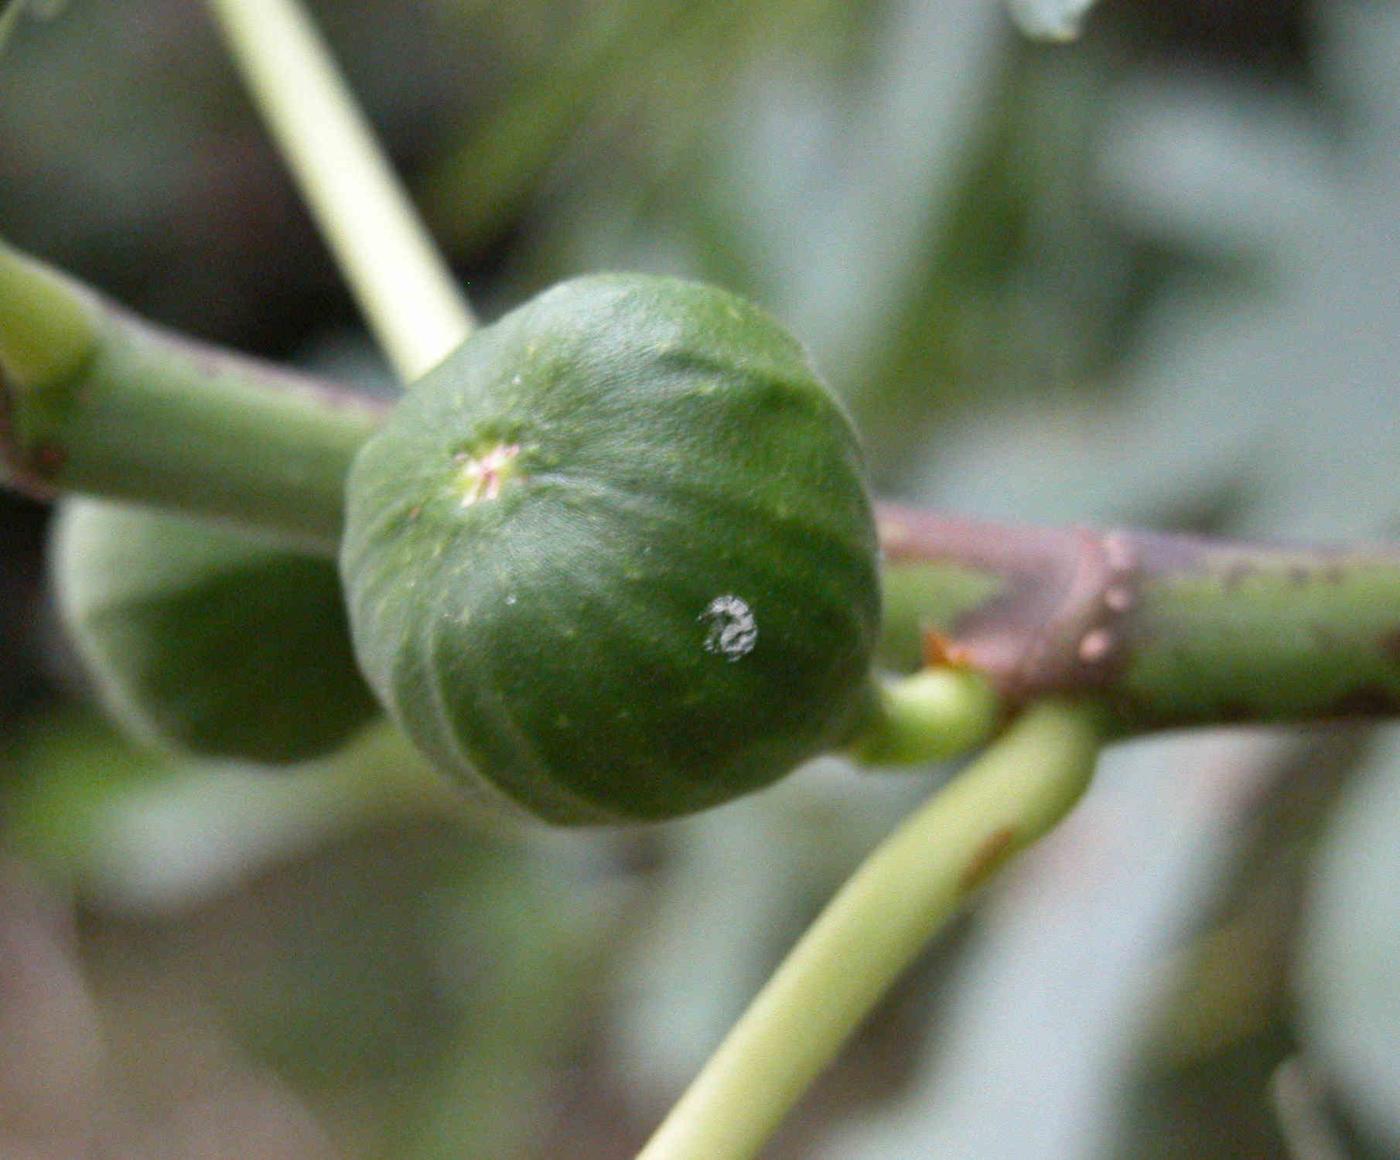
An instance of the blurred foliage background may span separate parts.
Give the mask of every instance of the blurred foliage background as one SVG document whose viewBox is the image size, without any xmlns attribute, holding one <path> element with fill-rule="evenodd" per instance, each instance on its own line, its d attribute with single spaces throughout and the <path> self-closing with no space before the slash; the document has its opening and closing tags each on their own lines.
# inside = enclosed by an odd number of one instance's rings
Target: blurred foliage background
<svg viewBox="0 0 1400 1160">
<path fill-rule="evenodd" d="M 1072 46 L 1027 40 L 988 0 L 408 0 L 343 0 L 312 6 L 474 300 L 489 318 L 560 277 L 597 268 L 665 269 L 718 281 L 762 301 L 801 334 L 858 420 L 882 494 L 976 514 L 1030 521 L 1116 522 L 1326 541 L 1400 535 L 1400 7 L 1383 1 L 1107 0 Z M 91 709 L 45 593 L 42 506 L 0 494 L 0 1153 L 6 1157 L 627 1157 L 636 1148 L 791 941 L 864 851 L 946 770 L 887 778 L 821 762 L 765 795 L 688 821 L 628 833 L 515 833 L 461 818 L 404 772 L 414 760 L 386 730 L 292 776 L 198 765 L 131 749 Z M 772 1145 L 771 1157 L 857 1160 L 1379 1158 L 1400 1154 L 1400 732 L 1339 728 L 1214 731 L 1150 739 L 1114 749 L 1088 802 L 923 960 Z M 387 389 L 389 379 L 197 5 L 186 0 L 72 0 L 55 21 L 22 21 L 0 63 L 0 231 L 151 317 L 201 336 Z"/>
</svg>

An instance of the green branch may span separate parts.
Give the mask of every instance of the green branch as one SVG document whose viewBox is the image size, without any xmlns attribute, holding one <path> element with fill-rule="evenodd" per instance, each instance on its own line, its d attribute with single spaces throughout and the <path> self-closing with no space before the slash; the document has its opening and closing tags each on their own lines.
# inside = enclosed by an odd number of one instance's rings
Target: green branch
<svg viewBox="0 0 1400 1160">
<path fill-rule="evenodd" d="M 48 265 L 23 255 L 0 240 L 0 371 L 18 382 L 42 382 L 60 379 L 74 374 L 89 355 L 95 343 L 99 309 L 90 292 Z"/>
<path fill-rule="evenodd" d="M 1010 857 L 1049 831 L 1075 804 L 1091 780 L 1101 737 L 1099 712 L 1089 707 L 1053 701 L 1029 710 L 992 748 L 885 840 L 841 889 L 765 987 L 640 1154 L 639 1160 L 744 1160 L 755 1155 L 779 1123 L 890 986 L 929 941 Z"/>
<path fill-rule="evenodd" d="M 386 408 L 363 395 L 172 335 L 118 310 L 93 293 L 26 256 L 0 244 L 0 458 L 5 483 L 43 498 L 61 492 L 88 493 L 219 518 L 270 532 L 311 551 L 333 555 L 339 542 L 345 473 L 356 450 L 380 423 Z"/>
<path fill-rule="evenodd" d="M 1141 532 L 1132 534 L 1140 580 L 1138 606 L 1125 624 L 1120 686 L 1113 699 L 1125 723 L 1133 728 L 1228 721 L 1292 721 L 1316 717 L 1385 716 L 1400 714 L 1400 549 L 1390 546 L 1313 549 L 1222 542 Z"/>
<path fill-rule="evenodd" d="M 319 35 L 294 0 L 209 0 L 246 82 L 379 341 L 401 378 L 411 381 L 436 364 L 471 332 L 474 321 L 470 310 L 377 143 Z"/>
</svg>

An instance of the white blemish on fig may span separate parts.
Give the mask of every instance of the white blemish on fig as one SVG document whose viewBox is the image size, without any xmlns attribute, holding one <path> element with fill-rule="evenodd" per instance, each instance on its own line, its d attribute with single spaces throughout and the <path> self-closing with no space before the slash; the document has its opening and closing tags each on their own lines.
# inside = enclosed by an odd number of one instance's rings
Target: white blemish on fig
<svg viewBox="0 0 1400 1160">
<path fill-rule="evenodd" d="M 718 596 L 709 603 L 698 619 L 709 626 L 703 646 L 706 651 L 721 655 L 729 662 L 738 661 L 755 647 L 758 633 L 755 617 L 749 605 L 739 597 L 733 594 Z"/>
</svg>

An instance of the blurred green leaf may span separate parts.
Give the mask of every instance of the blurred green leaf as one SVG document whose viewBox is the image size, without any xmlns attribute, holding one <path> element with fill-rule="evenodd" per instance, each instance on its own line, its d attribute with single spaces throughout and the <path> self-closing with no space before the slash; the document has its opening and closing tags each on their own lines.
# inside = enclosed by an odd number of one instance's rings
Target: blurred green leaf
<svg viewBox="0 0 1400 1160">
<path fill-rule="evenodd" d="M 1400 990 L 1400 908 L 1395 904 L 1400 885 L 1400 731 L 1388 730 L 1379 759 L 1347 796 L 1329 828 L 1311 898 L 1301 948 L 1299 988 L 1302 1038 L 1338 1099 L 1379 1155 L 1400 1155 Z"/>
<path fill-rule="evenodd" d="M 20 738 L 6 746 L 9 771 L 2 791 L 6 819 L 5 838 L 18 852 L 66 880 L 80 877 L 112 803 L 128 793 L 168 784 L 174 772 L 166 759 L 132 745 L 98 714 L 81 709 L 30 722 Z"/>
</svg>

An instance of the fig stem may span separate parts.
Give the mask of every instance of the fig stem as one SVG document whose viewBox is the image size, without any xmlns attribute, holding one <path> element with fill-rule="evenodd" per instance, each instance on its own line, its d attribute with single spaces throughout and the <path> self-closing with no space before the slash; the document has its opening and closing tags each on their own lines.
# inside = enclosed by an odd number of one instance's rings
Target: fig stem
<svg viewBox="0 0 1400 1160">
<path fill-rule="evenodd" d="M 1030 707 L 988 750 L 881 843 L 830 902 L 768 982 L 639 1155 L 639 1160 L 745 1160 L 756 1155 L 774 1130 L 893 983 L 933 937 L 1010 858 L 1051 830 L 1069 811 L 1089 786 L 1105 731 L 1103 711 L 1093 705 L 1055 699 Z"/>
<path fill-rule="evenodd" d="M 85 287 L 13 249 L 0 245 L 0 481 L 43 500 L 61 492 L 88 493 L 227 520 L 274 536 L 313 554 L 333 555 L 338 547 L 344 504 L 344 478 L 354 453 L 381 423 L 388 406 L 368 396 L 192 341 L 136 319 Z"/>
<path fill-rule="evenodd" d="M 1000 701 L 990 682 L 980 673 L 947 665 L 935 665 L 905 677 L 878 680 L 874 690 L 872 711 L 847 749 L 853 760 L 866 765 L 896 765 L 934 762 L 961 756 L 986 742 L 993 734 L 1001 718 Z"/>
<path fill-rule="evenodd" d="M 379 343 L 401 379 L 410 382 L 437 363 L 469 334 L 476 324 L 470 308 L 374 136 L 323 41 L 296 0 L 208 0 L 253 97 Z"/>
</svg>

